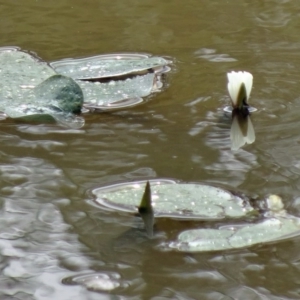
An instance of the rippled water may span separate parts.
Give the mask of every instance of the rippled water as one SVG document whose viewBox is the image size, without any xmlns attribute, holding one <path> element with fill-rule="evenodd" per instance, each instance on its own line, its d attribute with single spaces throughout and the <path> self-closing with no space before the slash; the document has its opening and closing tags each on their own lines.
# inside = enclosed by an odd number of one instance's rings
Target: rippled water
<svg viewBox="0 0 300 300">
<path fill-rule="evenodd" d="M 0 222 L 0 299 L 157 299 L 300 299 L 300 242 L 298 238 L 270 245 L 258 246 L 243 250 L 208 254 L 190 254 L 162 251 L 160 245 L 175 238 L 182 229 L 204 227 L 228 224 L 158 219 L 154 238 L 150 240 L 144 234 L 142 221 L 134 216 L 102 210 L 92 204 L 92 190 L 101 185 L 123 180 L 163 177 L 217 185 L 249 195 L 262 197 L 270 193 L 280 193 L 289 212 L 299 216 L 300 133 L 300 102 L 299 6 L 297 1 L 280 0 L 184 1 L 93 1 L 65 0 L 57 2 L 27 0 L 25 4 L 13 0 L 1 4 L 0 46 L 16 45 L 37 52 L 39 56 L 50 61 L 66 57 L 77 57 L 116 52 L 143 52 L 170 57 L 174 60 L 173 71 L 167 74 L 168 89 L 151 97 L 147 103 L 132 109 L 114 113 L 85 115 L 86 124 L 81 130 L 67 130 L 54 124 L 21 123 L 8 119 L 0 122 L 1 217 Z M 230 102 L 226 88 L 226 72 L 232 70 L 246 70 L 254 74 L 254 88 L 249 102 L 259 110 L 250 116 L 256 132 L 256 142 L 237 151 L 231 151 L 229 139 L 231 120 L 222 110 Z"/>
</svg>

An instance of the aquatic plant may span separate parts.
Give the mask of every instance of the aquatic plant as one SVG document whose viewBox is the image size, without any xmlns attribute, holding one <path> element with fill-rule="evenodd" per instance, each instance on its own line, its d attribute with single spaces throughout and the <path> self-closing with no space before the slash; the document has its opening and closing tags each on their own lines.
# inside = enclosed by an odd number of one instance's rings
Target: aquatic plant
<svg viewBox="0 0 300 300">
<path fill-rule="evenodd" d="M 155 218 L 167 217 L 177 219 L 212 220 L 219 220 L 231 218 L 238 219 L 247 217 L 251 218 L 258 213 L 246 202 L 240 197 L 226 190 L 205 184 L 195 183 L 184 183 L 162 178 L 163 179 L 153 179 L 149 180 L 149 187 L 145 189 L 146 180 L 119 183 L 94 189 L 92 193 L 95 195 L 95 204 L 105 208 L 120 211 L 133 213 L 137 213 L 137 207 L 139 207 L 139 213 L 152 210 Z M 150 190 L 150 183 L 151 185 L 151 193 Z"/>
<path fill-rule="evenodd" d="M 125 53 L 101 55 L 78 59 L 67 59 L 54 62 L 49 64 L 32 53 L 24 51 L 17 47 L 0 47 L 0 63 L 1 67 L 0 80 L 0 114 L 3 118 L 10 117 L 25 121 L 26 120 L 43 122 L 46 120 L 53 119 L 63 126 L 74 128 L 81 128 L 84 124 L 84 119 L 74 114 L 79 114 L 83 106 L 83 111 L 94 110 L 108 111 L 131 107 L 143 102 L 143 98 L 161 90 L 163 83 L 161 79 L 162 74 L 170 70 L 169 61 L 161 57 L 156 57 L 146 54 L 131 54 Z"/>
<path fill-rule="evenodd" d="M 228 90 L 232 103 L 232 108 L 227 106 L 224 110 L 228 112 L 232 113 L 232 124 L 230 133 L 231 145 L 232 150 L 237 150 L 246 144 L 252 144 L 255 140 L 255 134 L 254 130 L 249 114 L 257 109 L 249 106 L 248 103 L 252 87 L 253 81 L 253 77 L 251 73 L 245 71 L 241 71 L 237 72 L 233 71 L 228 73 L 227 74 L 228 82 L 227 86 Z"/>
<path fill-rule="evenodd" d="M 244 108 L 244 107 L 248 107 L 248 102 L 250 95 L 252 87 L 253 81 L 253 77 L 251 73 L 245 71 L 241 71 L 237 72 L 233 71 L 228 73 L 227 72 L 228 84 L 227 86 L 229 94 L 231 98 L 233 109 L 238 109 L 240 110 Z"/>
<path fill-rule="evenodd" d="M 289 214 L 285 209 L 282 199 L 277 195 L 270 195 L 264 199 L 259 199 L 255 203 L 245 196 L 238 196 L 220 188 L 198 183 L 184 183 L 161 178 L 147 181 L 124 182 L 98 188 L 92 191 L 95 197 L 95 203 L 107 209 L 134 213 L 138 211 L 144 222 L 146 231 L 150 238 L 153 234 L 153 228 L 154 218 L 171 218 L 175 220 L 214 221 L 226 220 L 229 224 L 221 226 L 217 223 L 212 223 L 211 227 L 202 227 L 199 222 L 199 228 L 181 231 L 176 239 L 162 244 L 163 248 L 186 252 L 203 252 L 229 250 L 248 247 L 259 244 L 272 243 L 300 235 L 300 218 Z"/>
</svg>

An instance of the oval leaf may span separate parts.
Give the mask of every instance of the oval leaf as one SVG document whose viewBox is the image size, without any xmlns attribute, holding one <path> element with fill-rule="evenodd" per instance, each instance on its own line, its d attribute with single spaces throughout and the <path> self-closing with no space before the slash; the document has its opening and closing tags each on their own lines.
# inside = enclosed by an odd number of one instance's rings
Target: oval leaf
<svg viewBox="0 0 300 300">
<path fill-rule="evenodd" d="M 77 59 L 65 59 L 49 63 L 55 69 L 57 73 L 74 78 L 75 79 L 86 80 L 117 77 L 128 75 L 139 74 L 142 72 L 146 72 L 151 69 L 160 71 L 170 63 L 169 61 L 161 57 L 151 57 L 146 54 L 138 54 L 118 53 L 120 54 L 102 55 Z"/>
<path fill-rule="evenodd" d="M 268 243 L 283 240 L 300 234 L 300 219 L 291 216 L 289 217 L 279 217 L 266 219 L 259 223 L 239 226 L 225 226 L 218 229 L 202 229 L 188 230 L 183 232 L 178 236 L 178 240 L 169 244 L 170 248 L 176 249 L 180 251 L 189 252 L 199 252 L 216 251 L 243 248 L 262 243 Z"/>
<path fill-rule="evenodd" d="M 92 108 L 94 109 L 107 110 L 105 111 L 119 109 L 134 106 L 144 101 L 141 97 L 145 97 L 156 91 L 156 86 L 155 84 L 158 79 L 155 73 L 149 73 L 142 76 L 136 76 L 132 78 L 128 78 L 124 80 L 111 81 L 107 83 L 81 81 L 77 81 L 81 88 L 83 92 L 84 96 L 84 106 L 89 109 Z"/>
<path fill-rule="evenodd" d="M 1 67 L 0 78 L 0 109 L 4 116 L 15 118 L 28 118 L 33 119 L 37 117 L 40 121 L 43 115 L 51 116 L 62 124 L 66 125 L 71 121 L 77 129 L 84 121 L 68 116 L 65 120 L 63 115 L 52 108 L 57 107 L 61 110 L 61 105 L 48 105 L 57 101 L 51 97 L 51 85 L 47 79 L 54 75 L 66 78 L 75 78 L 83 93 L 85 108 L 90 109 L 98 109 L 107 111 L 131 107 L 143 102 L 143 98 L 159 90 L 162 86 L 160 73 L 169 70 L 167 66 L 170 62 L 160 57 L 152 57 L 146 54 L 121 54 L 103 55 L 81 59 L 68 59 L 50 64 L 58 71 L 71 77 L 60 76 L 48 64 L 37 57 L 16 47 L 2 47 L 0 51 L 0 63 Z M 68 106 L 67 112 L 76 112 L 80 109 L 72 109 L 74 102 L 72 96 L 80 94 L 73 92 L 71 87 L 67 83 L 66 90 L 69 94 L 65 98 L 64 107 Z M 77 79 L 97 79 L 104 77 L 109 78 L 115 77 L 115 80 L 102 82 L 94 81 L 83 81 Z M 59 95 L 63 94 L 62 88 Z M 70 98 L 73 102 L 69 105 Z M 73 80 L 72 86 L 76 85 Z M 128 76 L 119 78 L 124 75 Z"/>
<path fill-rule="evenodd" d="M 19 50 L 18 48 L 9 47 L 0 48 L 0 63 L 1 67 L 0 78 L 0 110 L 6 113 L 6 108 L 17 107 L 23 105 L 25 100 L 23 95 L 51 76 L 55 75 L 56 73 L 47 63 L 42 61 L 30 54 Z"/>
<path fill-rule="evenodd" d="M 245 203 L 242 199 L 225 190 L 211 186 L 199 184 L 191 184 L 177 183 L 171 180 L 160 179 L 156 180 L 150 180 L 152 196 L 152 203 L 155 217 L 169 217 L 189 219 L 218 220 L 226 218 L 239 218 L 251 215 L 255 212 L 249 203 Z M 96 189 L 92 192 L 96 197 L 95 202 L 103 206 L 118 210 L 130 212 L 136 212 L 142 198 L 146 181 L 138 181 L 140 182 L 122 183 Z"/>
</svg>

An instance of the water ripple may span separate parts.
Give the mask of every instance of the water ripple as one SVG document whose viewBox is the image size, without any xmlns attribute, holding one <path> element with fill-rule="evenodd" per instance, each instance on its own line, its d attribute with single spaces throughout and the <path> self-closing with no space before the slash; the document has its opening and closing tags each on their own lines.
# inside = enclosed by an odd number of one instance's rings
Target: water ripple
<svg viewBox="0 0 300 300">
<path fill-rule="evenodd" d="M 268 28 L 273 27 L 283 27 L 287 25 L 293 18 L 294 13 L 291 13 L 290 8 L 290 6 L 287 10 L 284 5 L 284 3 L 278 3 L 277 5 L 273 5 L 273 7 L 269 9 L 265 9 L 261 11 L 260 12 L 256 17 L 256 21 L 260 26 Z"/>
<path fill-rule="evenodd" d="M 236 59 L 231 57 L 227 54 L 219 54 L 215 52 L 218 52 L 214 49 L 204 48 L 202 48 L 194 52 L 195 56 L 199 58 L 201 58 L 207 60 L 211 62 L 234 62 L 238 60 Z"/>
</svg>

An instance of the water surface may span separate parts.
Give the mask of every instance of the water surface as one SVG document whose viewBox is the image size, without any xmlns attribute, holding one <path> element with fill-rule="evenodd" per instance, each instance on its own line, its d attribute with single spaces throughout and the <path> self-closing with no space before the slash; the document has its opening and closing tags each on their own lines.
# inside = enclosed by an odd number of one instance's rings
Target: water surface
<svg viewBox="0 0 300 300">
<path fill-rule="evenodd" d="M 155 237 L 150 240 L 145 236 L 140 219 L 129 215 L 102 210 L 93 205 L 91 190 L 101 185 L 123 180 L 164 177 L 217 185 L 249 195 L 260 197 L 270 193 L 280 193 L 289 212 L 298 215 L 300 208 L 299 200 L 300 148 L 299 47 L 299 8 L 296 1 L 281 0 L 185 1 L 99 1 L 65 0 L 57 2 L 27 0 L 22 6 L 17 0 L 1 3 L 0 46 L 16 45 L 37 52 L 39 56 L 49 61 L 70 57 L 77 57 L 116 52 L 143 52 L 170 57 L 174 60 L 173 71 L 167 75 L 167 89 L 149 98 L 146 104 L 122 112 L 86 115 L 86 126 L 77 130 L 64 129 L 55 124 L 22 123 L 8 119 L 0 122 L 1 215 L 0 222 L 0 291 L 1 299 L 195 299 L 299 299 L 299 245 L 299 238 L 279 243 L 230 252 L 206 254 L 189 254 L 163 251 L 160 245 L 175 238 L 180 231 L 191 228 L 214 227 L 224 224 L 163 219 L 157 220 Z M 251 116 L 256 133 L 256 142 L 237 151 L 232 151 L 229 138 L 231 119 L 223 113 L 223 108 L 230 103 L 226 88 L 226 71 L 247 70 L 255 76 L 250 102 L 259 110 Z M 114 290 L 97 293 L 64 278 L 86 273 L 99 275 Z M 120 284 L 115 289 L 114 280 Z"/>
</svg>

